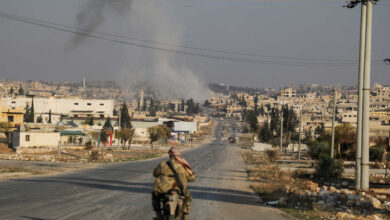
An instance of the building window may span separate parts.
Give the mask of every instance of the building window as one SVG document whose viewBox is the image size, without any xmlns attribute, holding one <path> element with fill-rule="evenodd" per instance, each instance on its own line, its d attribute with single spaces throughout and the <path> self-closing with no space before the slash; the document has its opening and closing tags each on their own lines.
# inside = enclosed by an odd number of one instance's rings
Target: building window
<svg viewBox="0 0 390 220">
<path fill-rule="evenodd" d="M 8 116 L 8 122 L 14 122 L 14 116 Z"/>
<path fill-rule="evenodd" d="M 74 105 L 78 105 L 80 103 L 74 103 Z"/>
<path fill-rule="evenodd" d="M 25 137 L 25 141 L 28 142 L 30 141 L 30 135 L 26 135 Z"/>
<path fill-rule="evenodd" d="M 15 104 L 17 102 L 13 101 L 12 100 L 12 104 Z"/>
<path fill-rule="evenodd" d="M 91 106 L 91 103 L 87 103 L 88 106 Z"/>
<path fill-rule="evenodd" d="M 100 103 L 100 106 L 104 106 L 104 103 Z"/>
</svg>

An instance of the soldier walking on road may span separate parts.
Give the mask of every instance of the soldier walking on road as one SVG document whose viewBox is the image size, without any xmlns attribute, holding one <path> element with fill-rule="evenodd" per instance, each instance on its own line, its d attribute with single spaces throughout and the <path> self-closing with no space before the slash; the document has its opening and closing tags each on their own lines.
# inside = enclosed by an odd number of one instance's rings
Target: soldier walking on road
<svg viewBox="0 0 390 220">
<path fill-rule="evenodd" d="M 156 219 L 162 219 L 162 214 L 161 201 L 165 194 L 172 190 L 181 191 L 180 187 L 175 178 L 174 173 L 168 164 L 168 161 L 163 161 L 153 170 L 153 176 L 157 178 L 154 183 L 154 191 L 152 194 L 152 202 L 153 208 L 156 213 Z M 181 192 L 185 197 L 183 206 L 184 220 L 188 220 L 188 218 L 190 211 L 192 198 L 190 193 L 187 188 L 188 182 L 191 182 L 195 180 L 195 174 L 194 172 L 188 163 L 181 155 L 179 150 L 173 147 L 168 151 L 170 158 L 170 162 L 175 169 L 181 182 L 183 188 L 183 192 Z"/>
</svg>

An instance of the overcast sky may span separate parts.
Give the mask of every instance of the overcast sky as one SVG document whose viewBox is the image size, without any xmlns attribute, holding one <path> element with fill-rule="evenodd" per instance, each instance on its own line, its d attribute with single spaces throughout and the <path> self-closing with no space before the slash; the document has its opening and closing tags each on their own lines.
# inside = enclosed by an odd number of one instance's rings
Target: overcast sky
<svg viewBox="0 0 390 220">
<path fill-rule="evenodd" d="M 88 80 L 112 80 L 122 83 L 129 79 L 147 80 L 151 77 L 159 77 L 157 73 L 149 75 L 144 72 L 158 72 L 166 60 L 171 64 L 167 70 L 177 71 L 176 75 L 160 77 L 170 79 L 179 77 L 183 70 L 187 72 L 186 80 L 193 82 L 192 74 L 202 82 L 222 82 L 240 86 L 263 87 L 276 87 L 308 83 L 357 85 L 357 64 L 359 47 L 360 7 L 349 9 L 343 8 L 344 0 L 143 0 L 134 0 L 133 5 L 128 5 L 130 0 L 105 0 L 103 7 L 95 10 L 103 10 L 101 24 L 96 24 L 95 32 L 105 33 L 104 38 L 119 39 L 123 42 L 139 43 L 142 47 L 93 38 L 82 39 L 79 43 L 73 44 L 74 34 L 49 28 L 0 17 L 0 78 L 53 81 L 59 80 L 78 81 L 86 74 Z M 0 0 L 0 13 L 6 13 L 77 28 L 79 25 L 76 18 L 86 6 L 89 1 L 75 0 Z M 373 8 L 373 55 L 372 81 L 390 85 L 390 65 L 382 65 L 381 60 L 390 57 L 390 0 L 384 0 Z M 202 50 L 168 46 L 166 44 L 178 44 L 188 47 L 202 48 Z M 125 36 L 134 39 L 110 37 L 106 34 Z M 217 50 L 230 51 L 235 53 L 217 53 L 209 50 Z M 257 56 L 245 56 L 236 53 L 252 54 Z M 154 44 L 148 41 L 157 41 L 165 44 Z M 182 54 L 183 50 L 194 55 Z M 101 4 L 99 0 L 88 0 Z M 336 62 L 346 66 L 333 65 Z M 135 41 L 134 38 L 146 41 Z M 155 46 L 157 50 L 148 47 Z M 164 51 L 168 47 L 170 52 Z"/>
</svg>

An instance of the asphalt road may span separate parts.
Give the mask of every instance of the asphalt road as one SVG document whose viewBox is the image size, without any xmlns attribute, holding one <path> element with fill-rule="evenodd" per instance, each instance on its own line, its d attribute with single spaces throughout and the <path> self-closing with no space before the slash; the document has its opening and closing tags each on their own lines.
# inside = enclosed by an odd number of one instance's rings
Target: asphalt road
<svg viewBox="0 0 390 220">
<path fill-rule="evenodd" d="M 54 176 L 29 178 L 0 181 L 0 219 L 78 219 L 152 219 L 153 215 L 151 200 L 152 184 L 154 180 L 152 176 L 152 171 L 162 159 L 158 158 L 151 160 L 106 165 L 93 168 L 80 170 Z M 184 152 L 183 156 L 188 160 L 195 170 L 197 178 L 195 182 L 190 183 L 190 190 L 193 197 L 192 211 L 190 216 L 191 220 L 238 219 L 288 219 L 286 214 L 276 209 L 264 206 L 259 202 L 259 198 L 250 190 L 246 177 L 245 167 L 241 158 L 240 147 L 236 145 L 228 144 L 225 139 L 221 139 L 219 130 L 212 144 Z M 221 125 L 216 128 L 220 129 Z"/>
</svg>

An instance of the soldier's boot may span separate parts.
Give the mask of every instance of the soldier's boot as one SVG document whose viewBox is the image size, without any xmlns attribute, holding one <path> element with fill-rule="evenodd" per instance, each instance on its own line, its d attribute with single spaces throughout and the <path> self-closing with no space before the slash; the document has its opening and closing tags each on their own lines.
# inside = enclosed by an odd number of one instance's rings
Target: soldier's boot
<svg viewBox="0 0 390 220">
<path fill-rule="evenodd" d="M 189 214 L 184 214 L 183 216 L 183 220 L 188 220 L 189 218 Z"/>
</svg>

